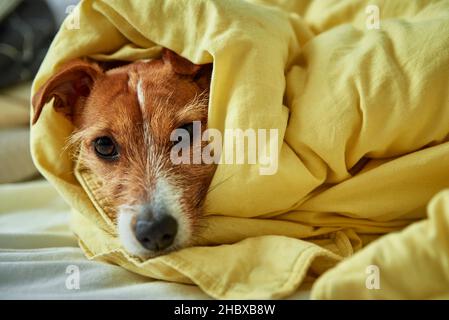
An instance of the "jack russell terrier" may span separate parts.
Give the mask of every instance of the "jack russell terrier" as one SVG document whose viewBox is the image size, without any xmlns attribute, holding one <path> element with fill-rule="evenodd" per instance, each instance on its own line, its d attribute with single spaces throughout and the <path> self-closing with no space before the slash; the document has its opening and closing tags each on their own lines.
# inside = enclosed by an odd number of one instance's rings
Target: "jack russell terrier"
<svg viewBox="0 0 449 320">
<path fill-rule="evenodd" d="M 101 193 L 111 200 L 116 212 L 117 227 L 122 246 L 131 254 L 146 258 L 157 256 L 189 245 L 193 241 L 196 231 L 200 226 L 203 204 L 216 168 L 216 164 L 173 164 L 170 160 L 170 149 L 179 142 L 170 140 L 173 129 L 186 129 L 192 140 L 192 123 L 200 120 L 202 131 L 207 129 L 208 101 L 212 64 L 196 65 L 165 48 L 160 59 L 138 61 L 122 66 L 107 70 L 92 62 L 80 59 L 68 62 L 43 85 L 34 96 L 32 102 L 34 110 L 33 125 L 37 122 L 45 104 L 52 100 L 55 110 L 64 114 L 73 124 L 75 129 L 69 140 L 69 145 L 83 150 L 80 161 L 102 182 Z M 190 153 L 195 152 L 193 140 L 191 143 Z M 203 147 L 206 141 L 198 144 Z"/>
</svg>

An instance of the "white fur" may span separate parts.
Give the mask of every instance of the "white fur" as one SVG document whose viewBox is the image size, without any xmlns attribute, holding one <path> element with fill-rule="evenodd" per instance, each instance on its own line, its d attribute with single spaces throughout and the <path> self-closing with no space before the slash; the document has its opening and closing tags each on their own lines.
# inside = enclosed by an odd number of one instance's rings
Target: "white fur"
<svg viewBox="0 0 449 320">
<path fill-rule="evenodd" d="M 169 183 L 167 179 L 163 177 L 160 177 L 157 182 L 156 189 L 154 195 L 154 199 L 162 199 L 164 203 L 168 208 L 168 213 L 174 217 L 178 224 L 178 230 L 176 238 L 172 246 L 178 246 L 186 244 L 189 239 L 191 235 L 191 230 L 190 223 L 188 219 L 182 209 L 180 203 L 181 191 L 174 185 Z"/>
<path fill-rule="evenodd" d="M 144 258 L 148 258 L 158 253 L 162 253 L 187 244 L 192 232 L 189 220 L 185 215 L 181 208 L 180 201 L 181 193 L 179 189 L 171 184 L 163 177 L 159 177 L 150 203 L 151 207 L 156 208 L 162 206 L 166 206 L 168 213 L 178 222 L 178 229 L 176 237 L 172 245 L 162 252 L 153 252 L 143 247 L 136 238 L 133 229 L 133 221 L 139 212 L 143 209 L 144 205 L 136 205 L 132 206 L 126 205 L 120 207 L 118 217 L 118 228 L 119 238 L 123 247 L 131 254 Z"/>
<path fill-rule="evenodd" d="M 137 90 L 137 96 L 140 107 L 143 113 L 145 106 L 145 96 L 143 91 L 142 82 L 139 78 L 137 85 L 136 92 Z"/>
<path fill-rule="evenodd" d="M 122 206 L 119 208 L 118 221 L 117 225 L 118 227 L 119 238 L 123 247 L 130 253 L 138 256 L 145 257 L 149 255 L 149 251 L 140 244 L 136 238 L 134 234 L 133 227 L 133 221 L 136 215 L 136 207 L 126 206 Z"/>
</svg>

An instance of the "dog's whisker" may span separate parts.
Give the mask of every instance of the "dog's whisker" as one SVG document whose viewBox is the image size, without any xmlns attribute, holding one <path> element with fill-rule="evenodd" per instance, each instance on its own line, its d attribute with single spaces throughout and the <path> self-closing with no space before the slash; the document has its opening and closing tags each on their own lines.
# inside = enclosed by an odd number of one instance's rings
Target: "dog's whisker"
<svg viewBox="0 0 449 320">
<path fill-rule="evenodd" d="M 207 194 L 208 194 L 216 189 L 224 183 L 228 181 L 230 179 L 236 175 L 237 174 L 231 174 L 233 175 L 226 177 L 228 178 L 225 178 L 219 182 L 214 185 L 210 187 L 209 188 L 207 192 Z"/>
</svg>

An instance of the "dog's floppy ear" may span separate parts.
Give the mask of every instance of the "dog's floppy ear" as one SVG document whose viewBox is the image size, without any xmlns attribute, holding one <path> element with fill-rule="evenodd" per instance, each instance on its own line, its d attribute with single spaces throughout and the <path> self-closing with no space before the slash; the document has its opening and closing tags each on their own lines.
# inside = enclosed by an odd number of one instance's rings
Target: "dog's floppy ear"
<svg viewBox="0 0 449 320">
<path fill-rule="evenodd" d="M 162 54 L 162 58 L 164 62 L 169 64 L 174 72 L 178 74 L 183 75 L 193 76 L 201 70 L 201 65 L 197 65 L 182 57 L 178 55 L 174 52 L 168 49 L 164 48 Z"/>
<path fill-rule="evenodd" d="M 67 117 L 71 120 L 74 111 L 81 99 L 85 98 L 90 94 L 94 81 L 104 72 L 97 64 L 78 59 L 67 63 L 42 86 L 33 97 L 32 102 L 34 114 L 32 120 L 32 124 L 36 123 L 45 104 L 54 98 L 53 105 L 56 111 L 63 113 Z"/>
<path fill-rule="evenodd" d="M 162 54 L 162 58 L 164 62 L 169 64 L 174 72 L 178 74 L 187 76 L 191 76 L 195 82 L 199 85 L 199 87 L 205 90 L 209 89 L 209 85 L 212 71 L 212 64 L 197 65 L 186 59 L 178 55 L 174 52 L 168 49 L 164 48 Z"/>
</svg>

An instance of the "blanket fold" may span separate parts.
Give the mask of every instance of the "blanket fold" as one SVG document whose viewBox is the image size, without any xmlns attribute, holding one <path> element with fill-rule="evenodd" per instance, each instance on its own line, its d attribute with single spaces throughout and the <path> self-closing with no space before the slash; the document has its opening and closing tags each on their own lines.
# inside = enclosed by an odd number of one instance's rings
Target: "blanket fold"
<svg viewBox="0 0 449 320">
<path fill-rule="evenodd" d="M 95 180 L 64 151 L 65 141 L 73 129 L 69 121 L 49 107 L 44 108 L 39 122 L 32 127 L 31 147 L 34 161 L 44 176 L 53 183 L 73 209 L 72 226 L 87 257 L 113 262 L 137 273 L 153 278 L 195 284 L 214 298 L 282 298 L 294 292 L 305 279 L 318 279 L 312 290 L 312 298 L 376 297 L 381 298 L 444 298 L 443 285 L 448 283 L 447 266 L 449 213 L 447 192 L 437 197 L 429 207 L 429 219 L 425 207 L 433 196 L 449 186 L 449 37 L 449 0 L 426 1 L 280 1 L 276 0 L 226 1 L 150 0 L 146 1 L 84 0 L 60 29 L 33 84 L 34 93 L 61 64 L 73 58 L 86 56 L 101 61 L 118 60 L 131 61 L 159 56 L 161 47 L 168 48 L 196 63 L 214 63 L 209 104 L 208 126 L 219 129 L 278 129 L 278 166 L 274 175 L 260 175 L 260 164 L 218 165 L 206 203 L 207 225 L 196 246 L 143 262 L 125 252 L 118 242 L 107 199 L 97 197 Z M 367 5 L 377 5 L 381 14 L 380 29 L 367 29 Z M 368 289 L 366 268 L 374 265 L 380 273 L 380 289 Z M 410 271 L 410 284 L 406 285 L 395 275 L 402 268 Z M 419 290 L 424 280 L 433 290 Z M 79 28 L 73 28 L 72 19 L 79 19 Z"/>
</svg>

